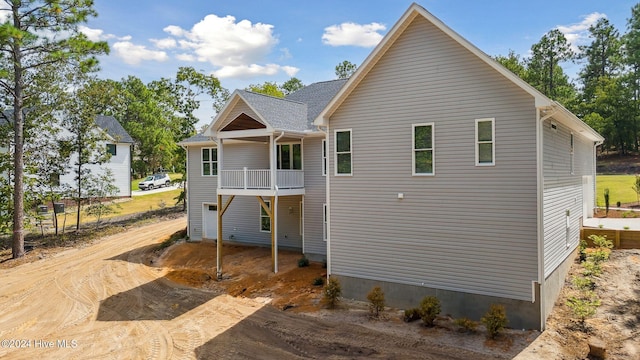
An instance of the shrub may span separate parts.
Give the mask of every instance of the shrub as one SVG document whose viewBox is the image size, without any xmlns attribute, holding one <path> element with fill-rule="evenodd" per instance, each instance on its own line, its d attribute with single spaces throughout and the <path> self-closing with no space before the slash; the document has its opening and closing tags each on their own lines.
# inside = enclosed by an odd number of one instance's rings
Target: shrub
<svg viewBox="0 0 640 360">
<path fill-rule="evenodd" d="M 600 301 L 592 292 L 588 292 L 582 297 L 571 297 L 567 300 L 566 305 L 571 309 L 574 314 L 578 319 L 578 324 L 582 327 L 583 331 L 586 330 L 585 320 L 595 314 L 598 306 L 600 306 Z"/>
<path fill-rule="evenodd" d="M 460 331 L 467 332 L 475 332 L 477 327 L 477 322 L 465 317 L 461 318 L 459 318 L 454 320 L 454 324 L 458 326 Z"/>
<path fill-rule="evenodd" d="M 407 322 L 411 322 L 420 319 L 421 317 L 419 308 L 412 308 L 410 309 L 406 309 L 404 312 L 404 321 Z"/>
<path fill-rule="evenodd" d="M 619 209 L 621 207 L 621 203 L 622 202 L 618 201 L 617 200 L 616 205 Z"/>
<path fill-rule="evenodd" d="M 323 299 L 325 304 L 330 308 L 335 308 L 339 301 L 341 294 L 341 286 L 338 279 L 334 277 L 330 277 L 328 281 L 323 290 Z"/>
<path fill-rule="evenodd" d="M 503 305 L 492 304 L 489 310 L 481 319 L 481 321 L 485 326 L 487 330 L 487 337 L 491 339 L 495 339 L 506 326 L 508 322 L 508 319 L 506 315 L 506 311 Z"/>
<path fill-rule="evenodd" d="M 605 215 L 608 215 L 609 207 L 610 207 L 609 190 L 610 189 L 606 188 L 604 190 L 604 196 L 606 212 Z"/>
<path fill-rule="evenodd" d="M 308 267 L 309 265 L 309 261 L 304 254 L 298 261 L 298 267 Z"/>
<path fill-rule="evenodd" d="M 369 308 L 370 314 L 377 318 L 380 313 L 384 311 L 385 303 L 384 292 L 379 286 L 375 286 L 367 295 L 367 299 L 369 300 Z"/>
<path fill-rule="evenodd" d="M 589 239 L 593 241 L 594 245 L 597 247 L 611 249 L 613 248 L 613 243 L 612 241 L 607 239 L 606 235 L 601 236 L 593 234 L 589 236 Z"/>
<path fill-rule="evenodd" d="M 577 288 L 581 290 L 592 290 L 595 288 L 595 284 L 591 277 L 574 276 L 572 279 L 573 285 Z"/>
<path fill-rule="evenodd" d="M 420 316 L 424 323 L 428 326 L 434 326 L 434 321 L 437 316 L 441 311 L 441 307 L 440 302 L 438 298 L 434 296 L 427 296 L 421 301 L 419 309 Z"/>
<path fill-rule="evenodd" d="M 582 274 L 586 277 L 595 276 L 599 276 L 602 272 L 602 270 L 600 264 L 592 261 L 588 260 L 582 263 L 582 265 L 584 270 Z"/>
<path fill-rule="evenodd" d="M 324 285 L 324 278 L 322 277 L 318 277 L 314 279 L 312 284 L 315 286 L 320 286 Z"/>
<path fill-rule="evenodd" d="M 587 257 L 586 249 L 588 246 L 587 241 L 583 239 L 581 239 L 579 243 L 579 261 L 582 262 L 586 261 Z"/>
</svg>

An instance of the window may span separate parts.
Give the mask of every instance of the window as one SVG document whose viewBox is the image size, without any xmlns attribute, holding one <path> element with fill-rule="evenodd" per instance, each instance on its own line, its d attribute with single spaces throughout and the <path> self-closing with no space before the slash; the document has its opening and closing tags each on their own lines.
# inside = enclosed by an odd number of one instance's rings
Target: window
<svg viewBox="0 0 640 360">
<path fill-rule="evenodd" d="M 117 151 L 116 150 L 116 144 L 106 144 L 106 146 L 107 152 L 113 156 L 116 156 Z"/>
<path fill-rule="evenodd" d="M 50 175 L 50 185 L 55 187 L 60 186 L 60 174 L 58 173 L 53 173 L 51 174 Z"/>
<path fill-rule="evenodd" d="M 322 142 L 322 175 L 325 176 L 326 176 L 327 172 L 327 144 L 326 139 L 323 139 Z"/>
<path fill-rule="evenodd" d="M 413 155 L 412 164 L 413 162 L 413 175 L 434 175 L 434 143 L 433 139 L 434 123 L 428 123 L 426 124 L 419 124 L 413 125 L 412 133 Z"/>
<path fill-rule="evenodd" d="M 202 148 L 202 176 L 217 176 L 217 148 Z"/>
<path fill-rule="evenodd" d="M 259 204 L 260 208 L 260 231 L 263 232 L 271 232 L 271 220 L 269 216 L 262 206 L 263 205 Z M 271 206 L 270 200 L 264 200 L 265 203 L 270 210 L 271 208 L 270 204 Z"/>
<path fill-rule="evenodd" d="M 287 170 L 302 170 L 302 151 L 301 144 L 277 144 L 277 168 Z"/>
<path fill-rule="evenodd" d="M 323 240 L 325 241 L 327 240 L 328 228 L 328 221 L 327 204 L 323 204 Z"/>
<path fill-rule="evenodd" d="M 574 135 L 572 132 L 570 135 L 570 174 L 573 175 L 575 170 L 574 167 Z"/>
<path fill-rule="evenodd" d="M 476 119 L 476 166 L 490 166 L 495 165 L 495 154 L 494 131 L 494 118 L 489 119 Z"/>
<path fill-rule="evenodd" d="M 335 130 L 335 175 L 352 175 L 352 163 L 351 130 Z"/>
</svg>

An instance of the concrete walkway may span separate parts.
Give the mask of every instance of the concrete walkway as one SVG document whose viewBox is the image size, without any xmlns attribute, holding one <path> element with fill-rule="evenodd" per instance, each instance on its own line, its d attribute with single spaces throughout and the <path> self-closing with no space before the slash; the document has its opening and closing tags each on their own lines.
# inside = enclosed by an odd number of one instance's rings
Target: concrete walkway
<svg viewBox="0 0 640 360">
<path fill-rule="evenodd" d="M 640 230 L 640 218 L 589 218 L 583 220 L 583 226 L 586 227 L 601 228 L 606 229 L 621 230 L 625 229 L 632 230 Z"/>
<path fill-rule="evenodd" d="M 132 192 L 132 196 L 142 196 L 157 193 L 169 191 L 174 190 L 180 188 L 180 186 L 176 185 L 171 185 L 167 187 L 163 187 L 155 188 L 152 190 L 144 190 L 146 191 L 138 190 L 133 190 Z"/>
</svg>

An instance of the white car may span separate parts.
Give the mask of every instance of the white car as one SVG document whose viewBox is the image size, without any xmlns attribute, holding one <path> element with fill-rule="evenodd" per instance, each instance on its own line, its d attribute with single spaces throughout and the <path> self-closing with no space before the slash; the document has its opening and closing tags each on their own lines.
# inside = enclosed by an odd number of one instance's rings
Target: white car
<svg viewBox="0 0 640 360">
<path fill-rule="evenodd" d="M 150 190 L 156 188 L 162 187 L 169 186 L 171 182 L 171 180 L 167 174 L 156 174 L 149 176 L 139 183 L 138 186 L 140 190 Z"/>
</svg>

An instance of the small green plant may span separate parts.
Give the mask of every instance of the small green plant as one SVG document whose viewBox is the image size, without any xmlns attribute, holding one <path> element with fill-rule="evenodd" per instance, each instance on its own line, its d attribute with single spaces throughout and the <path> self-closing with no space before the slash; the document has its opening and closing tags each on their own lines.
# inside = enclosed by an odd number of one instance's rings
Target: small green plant
<svg viewBox="0 0 640 360">
<path fill-rule="evenodd" d="M 367 295 L 367 299 L 369 300 L 369 311 L 371 315 L 377 318 L 379 317 L 380 313 L 384 311 L 385 305 L 385 299 L 383 290 L 379 286 L 375 286 Z"/>
<path fill-rule="evenodd" d="M 434 296 L 426 296 L 421 302 L 419 308 L 420 312 L 420 316 L 426 326 L 433 326 L 435 320 L 437 316 L 441 311 L 441 306 L 440 302 L 438 298 Z"/>
<path fill-rule="evenodd" d="M 462 318 L 458 318 L 454 320 L 454 324 L 459 327 L 459 331 L 462 332 L 472 333 L 475 332 L 478 324 L 474 321 L 468 318 L 464 317 Z"/>
<path fill-rule="evenodd" d="M 322 277 L 318 277 L 314 279 L 312 284 L 315 286 L 320 286 L 324 285 L 324 278 Z"/>
<path fill-rule="evenodd" d="M 586 261 L 587 257 L 586 249 L 588 246 L 587 240 L 581 239 L 579 243 L 579 261 L 582 262 Z"/>
<path fill-rule="evenodd" d="M 572 281 L 573 285 L 580 290 L 592 290 L 595 288 L 595 284 L 591 277 L 577 276 L 573 276 Z"/>
<path fill-rule="evenodd" d="M 618 201 L 617 200 L 616 205 L 619 209 L 621 207 L 621 203 L 622 202 Z"/>
<path fill-rule="evenodd" d="M 492 304 L 488 312 L 481 318 L 481 322 L 484 324 L 487 330 L 487 337 L 491 339 L 495 339 L 502 331 L 508 323 L 508 319 L 506 315 L 506 311 L 503 305 L 496 304 Z"/>
<path fill-rule="evenodd" d="M 601 266 L 600 264 L 590 260 L 588 260 L 582 263 L 583 269 L 583 276 L 588 277 L 595 276 L 599 276 L 602 272 Z"/>
<path fill-rule="evenodd" d="M 629 226 L 624 226 L 623 229 L 625 230 L 629 230 Z"/>
<path fill-rule="evenodd" d="M 298 267 L 308 267 L 309 265 L 309 261 L 304 254 L 298 261 Z"/>
<path fill-rule="evenodd" d="M 598 226 L 601 230 L 604 226 L 603 224 L 598 224 Z"/>
<path fill-rule="evenodd" d="M 328 281 L 323 290 L 323 300 L 327 307 L 332 309 L 336 307 L 339 302 L 340 297 L 342 293 L 341 287 L 340 283 L 338 279 L 334 277 L 330 277 Z"/>
<path fill-rule="evenodd" d="M 421 318 L 420 313 L 420 309 L 418 308 L 412 308 L 410 309 L 406 309 L 404 312 L 404 321 L 407 322 L 411 322 L 417 320 Z"/>
<path fill-rule="evenodd" d="M 583 331 L 586 331 L 585 320 L 591 316 L 595 315 L 597 309 L 600 305 L 600 301 L 597 297 L 593 292 L 589 291 L 580 297 L 571 297 L 567 300 L 566 304 L 572 311 L 577 318 L 578 323 L 581 327 Z"/>
<path fill-rule="evenodd" d="M 609 193 L 609 189 L 607 188 L 605 188 L 604 191 L 605 207 L 606 211 L 605 216 L 608 216 L 609 207 L 610 207 Z"/>
</svg>

